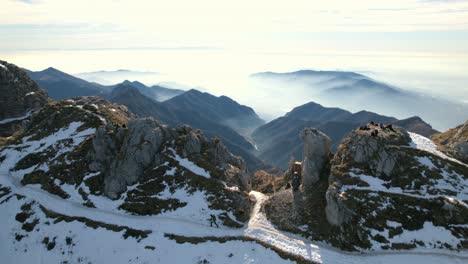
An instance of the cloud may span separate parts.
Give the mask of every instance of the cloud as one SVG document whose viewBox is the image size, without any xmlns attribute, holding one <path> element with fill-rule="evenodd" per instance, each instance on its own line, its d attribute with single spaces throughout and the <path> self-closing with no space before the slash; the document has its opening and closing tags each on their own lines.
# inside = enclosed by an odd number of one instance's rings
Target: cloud
<svg viewBox="0 0 468 264">
<path fill-rule="evenodd" d="M 298 47 L 306 49 L 317 43 L 322 46 L 340 46 L 340 43 L 330 43 L 326 37 L 313 43 L 296 36 L 306 33 L 336 33 L 345 35 L 356 32 L 368 33 L 375 32 L 409 32 L 464 31 L 468 30 L 468 16 L 463 16 L 461 12 L 468 9 L 468 2 L 446 3 L 434 5 L 416 1 L 395 0 L 386 2 L 366 0 L 360 1 L 345 1 L 331 0 L 325 1 L 303 0 L 280 1 L 262 0 L 254 1 L 240 0 L 226 3 L 214 0 L 184 1 L 178 0 L 169 1 L 147 0 L 124 1 L 104 0 L 96 1 L 88 0 L 74 1 L 52 0 L 41 0 L 39 5 L 27 5 L 14 1 L 3 2 L 0 11 L 0 25 L 15 25 L 24 36 L 20 37 L 10 29 L 0 27 L 1 42 L 0 49 L 10 47 L 33 48 L 37 46 L 49 49 L 64 45 L 76 48 L 86 48 L 173 47 L 212 47 L 230 49 L 246 49 L 290 52 Z M 372 48 L 372 41 L 380 42 L 379 38 L 366 37 L 366 41 L 357 46 Z M 34 0 L 27 0 L 28 3 L 38 3 Z M 461 14 L 451 14 L 448 9 Z M 19 28 L 19 24 L 24 24 L 26 28 Z"/>
<path fill-rule="evenodd" d="M 13 0 L 15 1 L 24 3 L 29 4 L 36 4 L 42 2 L 39 0 Z"/>
</svg>

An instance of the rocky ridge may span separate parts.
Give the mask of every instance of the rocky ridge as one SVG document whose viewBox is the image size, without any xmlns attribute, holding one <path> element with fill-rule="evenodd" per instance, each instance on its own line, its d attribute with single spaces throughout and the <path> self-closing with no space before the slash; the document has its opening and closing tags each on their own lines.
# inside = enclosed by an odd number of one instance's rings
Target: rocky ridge
<svg viewBox="0 0 468 264">
<path fill-rule="evenodd" d="M 52 194 L 62 198 L 81 203 L 86 206 L 125 212 L 140 215 L 155 215 L 167 213 L 176 213 L 192 202 L 191 197 L 198 197 L 200 210 L 210 210 L 216 213 L 223 224 L 239 228 L 248 218 L 250 210 L 250 201 L 245 191 L 249 190 L 249 173 L 243 160 L 231 154 L 218 139 L 206 140 L 200 132 L 187 126 L 172 128 L 166 126 L 151 118 L 137 119 L 122 106 L 112 104 L 100 97 L 80 97 L 61 101 L 49 103 L 31 117 L 31 121 L 25 129 L 16 135 L 13 143 L 6 146 L 0 151 L 1 168 L 24 185 L 33 184 Z"/>
<path fill-rule="evenodd" d="M 425 148 L 429 139 L 408 132 L 400 127 L 394 126 L 394 131 L 376 128 L 379 132 L 378 136 L 371 136 L 373 130 L 367 131 L 358 129 L 349 134 L 341 143 L 329 164 L 316 171 L 321 176 L 309 189 L 303 188 L 298 192 L 285 191 L 275 193 L 265 207 L 265 211 L 274 224 L 285 230 L 301 234 L 315 240 L 321 240 L 346 250 L 375 250 L 425 248 L 444 248 L 460 250 L 468 247 L 468 186 L 467 181 L 468 169 L 466 165 L 444 156 L 434 149 Z M 430 236 L 425 234 L 437 234 L 437 238 Z"/>
<path fill-rule="evenodd" d="M 23 120 L 29 116 L 31 112 L 36 110 L 48 102 L 48 98 L 46 93 L 18 67 L 5 61 L 0 61 L 0 137 L 7 137 L 12 135 L 17 130 L 21 128 Z"/>
<path fill-rule="evenodd" d="M 431 138 L 439 147 L 442 151 L 464 162 L 464 163 L 468 163 L 468 121 L 464 122 L 466 123 L 460 125 L 445 132 L 433 135 Z"/>
</svg>

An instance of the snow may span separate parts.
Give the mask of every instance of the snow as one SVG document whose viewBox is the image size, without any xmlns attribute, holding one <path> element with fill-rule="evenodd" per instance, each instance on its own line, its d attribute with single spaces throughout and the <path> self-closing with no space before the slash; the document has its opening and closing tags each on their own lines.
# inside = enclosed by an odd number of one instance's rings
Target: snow
<svg viewBox="0 0 468 264">
<path fill-rule="evenodd" d="M 429 152 L 440 157 L 444 159 L 446 159 L 459 163 L 463 164 L 463 163 L 453 158 L 449 157 L 437 149 L 437 145 L 431 140 L 430 139 L 418 134 L 410 132 L 408 132 L 412 140 L 412 142 L 410 142 L 410 147 L 418 149 Z"/>
<path fill-rule="evenodd" d="M 0 68 L 2 68 L 8 71 L 8 68 L 4 65 L 0 63 Z"/>
<path fill-rule="evenodd" d="M 208 203 L 206 199 L 206 193 L 201 191 L 197 191 L 190 193 L 185 189 L 182 188 L 176 189 L 174 193 L 171 193 L 167 187 L 163 192 L 155 196 L 156 198 L 165 199 L 178 199 L 179 201 L 187 203 L 187 205 L 183 207 L 177 209 L 173 211 L 167 211 L 160 214 L 160 216 L 181 219 L 189 220 L 193 222 L 197 222 L 200 224 L 209 226 L 207 225 L 209 224 L 208 220 L 211 214 L 217 215 L 225 211 L 219 210 L 213 210 L 208 207 Z"/>
<path fill-rule="evenodd" d="M 72 197 L 66 200 L 45 191 L 34 185 L 21 185 L 19 177 L 32 168 L 14 172 L 10 171 L 19 159 L 30 153 L 40 152 L 64 139 L 69 138 L 73 140 L 72 146 L 76 146 L 95 131 L 91 129 L 78 132 L 81 122 L 73 122 L 66 127 L 40 140 L 32 141 L 28 138 L 24 138 L 21 144 L 10 146 L 0 153 L 6 157 L 0 164 L 0 186 L 9 187 L 12 192 L 26 196 L 22 201 L 13 196 L 8 202 L 4 202 L 8 197 L 0 198 L 0 221 L 5 228 L 0 228 L 0 256 L 3 263 L 60 263 L 64 261 L 71 263 L 201 263 L 205 259 L 211 263 L 293 263 L 281 258 L 273 251 L 253 242 L 231 241 L 224 243 L 210 242 L 193 245 L 188 243 L 179 244 L 163 236 L 167 233 L 195 237 L 213 236 L 217 237 L 232 236 L 247 236 L 265 242 L 289 253 L 299 255 L 309 260 L 319 263 L 404 263 L 408 262 L 421 263 L 467 263 L 468 253 L 434 249 L 422 249 L 400 252 L 381 251 L 360 253 L 350 253 L 341 251 L 319 242 L 307 240 L 297 235 L 278 230 L 266 217 L 261 209 L 269 196 L 253 191 L 249 194 L 257 200 L 246 228 L 234 229 L 223 226 L 219 228 L 210 228 L 208 220 L 210 214 L 217 214 L 222 211 L 209 209 L 205 193 L 201 191 L 190 192 L 185 188 L 176 189 L 173 193 L 167 188 L 155 197 L 165 199 L 174 198 L 187 203 L 187 206 L 155 216 L 141 216 L 131 215 L 118 209 L 126 195 L 119 200 L 89 194 L 88 197 L 97 208 L 90 208 L 82 205 L 82 199 L 77 190 L 81 188 L 88 194 L 88 189 L 83 183 L 78 186 L 69 185 L 56 180 L 58 185 Z M 33 206 L 33 211 L 40 222 L 36 228 L 20 241 L 15 240 L 15 233 L 23 233 L 20 223 L 15 220 L 15 216 L 20 210 L 22 204 L 34 201 L 53 211 L 66 215 L 86 218 L 105 223 L 152 231 L 147 237 L 139 242 L 131 237 L 123 239 L 122 232 L 114 232 L 99 227 L 94 229 L 76 221 L 54 223 L 44 215 L 37 205 Z M 428 222 L 421 229 L 393 237 L 397 241 L 406 241 L 419 236 L 429 239 L 436 239 L 453 243 L 453 236 Z M 182 158 L 171 148 L 174 159 L 183 167 L 198 175 L 209 178 L 210 174 L 186 158 Z M 354 176 L 362 179 L 377 190 L 398 192 L 410 195 L 399 188 L 385 188 L 385 181 L 366 175 L 359 175 L 353 172 Z M 56 239 L 56 247 L 49 251 L 41 244 L 45 236 Z M 169 168 L 163 176 L 175 175 L 177 168 Z M 85 180 L 98 176 L 98 172 L 84 175 Z M 127 191 L 138 189 L 139 183 L 127 187 Z M 72 237 L 74 245 L 67 245 L 65 237 Z M 391 227 L 401 226 L 396 222 L 387 221 L 387 225 Z M 154 246 L 156 250 L 145 249 L 145 246 Z M 71 151 L 61 147 L 61 151 Z"/>
<path fill-rule="evenodd" d="M 404 231 L 400 234 L 394 236 L 390 238 L 388 228 L 383 231 L 379 231 L 372 229 L 370 230 L 373 236 L 378 234 L 383 236 L 391 243 L 410 243 L 416 240 L 421 241 L 425 243 L 426 248 L 430 249 L 435 246 L 439 246 L 445 243 L 455 247 L 459 244 L 461 239 L 456 237 L 452 235 L 451 231 L 448 230 L 442 227 L 436 226 L 431 222 L 425 222 L 422 229 L 414 230 L 409 230 L 403 229 Z M 389 227 L 396 228 L 402 225 L 396 222 L 387 221 L 387 224 Z M 373 248 L 380 248 L 380 244 L 374 241 Z M 468 224 L 463 227 L 467 228 Z"/>
<path fill-rule="evenodd" d="M 81 122 L 72 122 L 67 127 L 63 128 L 56 132 L 39 140 L 29 141 L 30 137 L 24 137 L 22 144 L 11 145 L 0 152 L 0 155 L 5 157 L 0 166 L 0 175 L 6 175 L 16 164 L 19 160 L 32 153 L 36 153 L 44 151 L 51 146 L 55 146 L 58 150 L 56 156 L 71 150 L 73 147 L 77 146 L 90 135 L 95 133 L 95 128 L 89 128 L 79 132 L 76 130 L 84 124 Z M 31 172 L 35 166 L 28 169 L 12 172 L 11 174 L 18 179 L 21 180 L 24 174 Z M 67 147 L 64 147 L 61 142 L 66 139 L 71 139 L 72 141 L 71 145 Z M 37 164 L 36 166 L 41 166 L 44 171 L 49 170 L 45 164 Z"/>
<path fill-rule="evenodd" d="M 14 240 L 15 232 L 23 233 L 20 223 L 16 222 L 13 216 L 20 211 L 19 207 L 27 201 L 19 201 L 15 196 L 7 203 L 0 205 L 2 212 L 0 216 L 3 225 L 8 225 L 10 229 L 0 228 L 0 241 L 14 241 L 9 243 L 4 243 L 0 248 L 0 254 L 3 263 L 61 263 L 65 262 L 72 263 L 197 263 L 206 259 L 210 263 L 256 263 L 265 261 L 269 263 L 293 263 L 282 259 L 272 251 L 252 242 L 233 241 L 224 243 L 209 242 L 195 246 L 191 244 L 179 244 L 164 237 L 162 232 L 155 231 L 139 243 L 132 237 L 122 239 L 122 232 L 114 232 L 101 228 L 94 229 L 76 221 L 68 223 L 62 222 L 50 225 L 45 224 L 46 218 L 42 212 L 34 206 L 35 217 L 40 217 L 40 222 L 36 227 L 37 231 L 27 233 L 28 237 L 23 238 L 20 242 Z M 55 238 L 56 246 L 49 252 L 42 243 L 43 237 Z M 72 244 L 66 244 L 66 238 L 71 238 Z M 145 246 L 153 246 L 156 250 L 146 249 Z"/>
<path fill-rule="evenodd" d="M 387 221 L 387 226 L 395 228 L 402 226 L 400 225 L 402 224 L 394 221 L 391 221 L 387 220 L 386 223 Z"/>
<path fill-rule="evenodd" d="M 23 116 L 14 118 L 11 118 L 0 120 L 0 125 L 2 124 L 6 124 L 14 121 L 21 120 L 28 118 L 30 115 L 31 117 L 31 111 L 30 111 Z"/>
<path fill-rule="evenodd" d="M 361 190 L 377 192 L 381 192 L 404 195 L 417 198 L 428 199 L 437 198 L 441 197 L 454 199 L 465 205 L 463 201 L 468 199 L 468 181 L 464 179 L 459 175 L 453 172 L 452 176 L 457 176 L 459 179 L 455 186 L 447 180 L 447 176 L 442 179 L 438 179 L 434 181 L 434 186 L 423 186 L 418 190 L 405 190 L 400 187 L 386 187 L 385 185 L 390 184 L 390 181 L 385 181 L 379 178 L 363 174 L 357 174 L 352 171 L 348 174 L 352 177 L 358 178 L 368 184 L 369 186 L 346 185 L 341 188 L 342 193 L 350 189 L 357 190 Z M 434 195 L 427 192 L 430 188 L 434 190 L 438 190 L 442 191 L 446 190 L 455 192 L 456 196 L 444 195 Z"/>
<path fill-rule="evenodd" d="M 423 249 L 394 253 L 386 251 L 378 251 L 373 253 L 363 254 L 346 253 L 316 241 L 309 241 L 290 233 L 278 230 L 274 226 L 266 217 L 263 212 L 260 211 L 263 203 L 268 200 L 268 197 L 261 193 L 253 191 L 249 193 L 257 199 L 253 212 L 245 234 L 275 246 L 290 253 L 302 256 L 309 260 L 320 263 L 383 263 L 408 263 L 408 261 L 415 263 L 465 263 L 468 259 L 468 252 L 453 253 L 453 255 L 441 253 L 437 254 L 438 250 L 434 249 L 423 250 Z M 424 225 L 424 234 L 433 231 L 429 225 Z M 442 230 L 436 230 L 441 232 L 435 234 L 434 237 L 440 234 L 447 234 Z M 395 222 L 391 224 L 399 224 Z M 400 238 L 402 240 L 407 238 Z"/>
<path fill-rule="evenodd" d="M 34 92 L 30 92 L 25 95 L 25 96 L 34 95 L 36 93 Z"/>
<path fill-rule="evenodd" d="M 42 190 L 14 183 L 14 179 L 8 177 L 0 177 L 0 184 L 10 187 L 14 192 L 31 197 L 21 201 L 14 197 L 7 203 L 0 203 L 0 222 L 9 228 L 0 228 L 0 241 L 14 241 L 14 234 L 21 231 L 21 225 L 13 219 L 18 212 L 21 205 L 33 199 L 49 209 L 67 215 L 84 217 L 105 223 L 128 226 L 140 230 L 152 230 L 151 234 L 140 242 L 132 238 L 122 239 L 122 232 L 113 232 L 101 228 L 93 229 L 78 222 L 63 222 L 47 225 L 45 217 L 35 206 L 34 211 L 40 222 L 36 228 L 38 231 L 30 232 L 21 242 L 7 243 L 0 248 L 0 255 L 5 263 L 59 263 L 63 261 L 75 263 L 79 257 L 83 262 L 102 263 L 196 263 L 205 259 L 211 263 L 292 263 L 280 258 L 276 253 L 253 242 L 232 241 L 224 243 L 209 242 L 195 245 L 189 244 L 178 244 L 164 237 L 164 233 L 171 233 L 188 236 L 249 236 L 275 246 L 290 253 L 300 255 L 309 260 L 321 263 L 404 263 L 408 261 L 419 263 L 466 263 L 468 256 L 467 252 L 449 252 L 436 249 L 393 253 L 380 253 L 358 254 L 343 252 L 320 243 L 306 240 L 298 236 L 277 230 L 260 210 L 269 197 L 254 191 L 250 192 L 257 200 L 250 220 L 246 229 L 210 228 L 206 220 L 204 225 L 188 219 L 181 219 L 177 215 L 159 216 L 135 216 L 98 209 L 85 207 L 78 203 L 61 199 Z M 56 237 L 56 249 L 47 251 L 41 241 L 45 236 Z M 435 227 L 424 225 L 424 235 L 431 235 L 427 232 L 437 231 L 434 236 L 445 235 Z M 70 246 L 65 243 L 65 237 L 71 237 L 75 246 Z M 155 250 L 147 250 L 144 246 L 155 246 Z M 182 192 L 171 195 L 178 197 L 186 195 Z M 410 239 L 411 236 L 398 238 L 401 240 Z M 65 254 L 59 252 L 64 250 Z"/>
<path fill-rule="evenodd" d="M 442 227 L 434 226 L 432 222 L 425 222 L 423 228 L 418 230 L 410 231 L 406 230 L 401 234 L 393 237 L 392 242 L 408 243 L 414 240 L 431 241 L 435 244 L 438 240 L 443 243 L 447 243 L 451 245 L 456 246 L 460 241 L 453 236 L 450 231 Z"/>
<path fill-rule="evenodd" d="M 418 162 L 427 167 L 430 169 L 432 169 L 436 168 L 436 167 L 428 157 L 417 157 Z"/>
<path fill-rule="evenodd" d="M 178 155 L 174 149 L 170 148 L 169 149 L 173 154 L 174 155 L 173 157 L 179 164 L 180 165 L 185 168 L 197 175 L 202 176 L 207 178 L 211 178 L 211 175 L 207 171 L 200 167 L 195 164 L 186 158 L 183 158 Z"/>
</svg>

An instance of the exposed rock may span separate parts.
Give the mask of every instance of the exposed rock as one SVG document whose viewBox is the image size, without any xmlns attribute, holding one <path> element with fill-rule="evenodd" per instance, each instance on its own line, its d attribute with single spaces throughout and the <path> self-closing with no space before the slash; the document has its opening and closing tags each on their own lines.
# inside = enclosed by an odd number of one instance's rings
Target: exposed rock
<svg viewBox="0 0 468 264">
<path fill-rule="evenodd" d="M 342 141 L 330 164 L 328 177 L 322 175 L 309 191 L 281 191 L 273 194 L 269 202 L 265 203 L 265 211 L 269 219 L 279 228 L 329 243 L 344 250 L 380 249 L 407 249 L 419 247 L 424 248 L 429 247 L 453 249 L 461 249 L 466 248 L 468 216 L 468 187 L 467 183 L 468 167 L 431 152 L 415 148 L 416 145 L 405 130 L 396 126 L 392 129 L 382 129 L 375 126 L 368 130 L 355 130 Z M 428 237 L 420 236 L 421 232 L 442 232 L 446 237 Z M 380 131 L 376 137 L 370 134 L 375 130 Z"/>
<path fill-rule="evenodd" d="M 138 119 L 132 120 L 128 123 L 127 128 L 108 126 L 107 128 L 101 127 L 97 130 L 93 145 L 96 154 L 95 160 L 90 167 L 95 170 L 104 173 L 104 192 L 110 197 L 115 199 L 127 186 L 136 182 L 146 168 L 150 165 L 156 166 L 160 165 L 160 160 L 157 155 L 160 150 L 161 145 L 169 138 L 173 138 L 172 131 L 155 120 L 149 119 Z"/>
<path fill-rule="evenodd" d="M 385 248 L 399 248 L 399 243 L 392 244 L 393 232 L 406 232 L 410 230 L 418 230 L 428 223 L 441 227 L 454 234 L 455 238 L 460 238 L 459 231 L 453 228 L 452 224 L 468 223 L 461 219 L 462 215 L 468 215 L 468 210 L 463 201 L 468 193 L 465 179 L 468 171 L 465 166 L 442 158 L 431 153 L 407 147 L 412 140 L 406 131 L 394 125 L 394 131 L 378 129 L 378 136 L 370 136 L 374 128 L 369 131 L 363 130 L 355 130 L 343 141 L 333 159 L 329 180 L 329 185 L 326 195 L 326 211 L 327 221 L 333 226 L 338 227 L 340 236 L 335 236 L 336 243 L 349 243 L 359 247 L 367 248 L 379 243 Z M 443 247 L 462 247 L 462 243 L 454 242 L 449 245 L 434 241 L 422 242 Z M 419 246 L 415 241 L 403 245 L 408 248 Z M 389 226 L 388 222 L 397 222 L 400 231 L 395 230 L 394 226 Z M 390 229 L 390 235 L 385 235 L 384 229 Z"/>
<path fill-rule="evenodd" d="M 431 138 L 439 147 L 442 151 L 450 155 L 463 162 L 468 164 L 468 120 L 465 123 L 449 130 L 443 133 L 433 135 Z"/>
<path fill-rule="evenodd" d="M 312 187 L 319 179 L 322 171 L 329 159 L 330 150 L 331 142 L 330 138 L 326 135 L 318 130 L 313 128 L 305 128 L 302 132 L 300 136 L 304 143 L 304 148 L 302 166 L 302 177 L 303 185 L 306 190 Z"/>
<path fill-rule="evenodd" d="M 286 187 L 287 183 L 283 177 L 271 174 L 265 171 L 261 170 L 256 172 L 255 173 L 252 180 L 252 189 L 263 193 L 272 193 L 277 192 Z"/>
<path fill-rule="evenodd" d="M 423 136 L 428 137 L 437 133 L 439 133 L 440 132 L 432 128 L 432 126 L 417 116 L 414 116 L 409 118 L 393 122 L 393 124 L 403 128 L 410 132 L 412 132 Z"/>
<path fill-rule="evenodd" d="M 333 165 L 338 165 L 346 162 L 350 162 L 360 164 L 364 164 L 369 168 L 373 175 L 378 177 L 387 178 L 391 176 L 397 163 L 398 157 L 398 153 L 387 147 L 390 145 L 407 145 L 411 140 L 408 133 L 406 131 L 399 127 L 394 126 L 395 132 L 386 132 L 376 126 L 371 128 L 371 130 L 354 130 L 349 136 L 343 140 L 338 149 L 333 161 Z M 372 131 L 379 131 L 378 136 L 371 136 Z M 330 177 L 330 182 L 334 181 L 334 177 Z"/>
<path fill-rule="evenodd" d="M 213 138 L 210 145 L 211 150 L 213 154 L 214 164 L 222 170 L 226 169 L 228 165 L 232 165 L 236 168 L 235 172 L 228 170 L 227 181 L 234 181 L 245 189 L 250 189 L 249 185 L 250 177 L 247 167 L 246 163 L 241 157 L 233 155 L 226 147 L 219 138 Z"/>
<path fill-rule="evenodd" d="M 29 112 L 34 111 L 38 109 L 47 103 L 48 99 L 47 95 L 44 90 L 40 89 L 34 81 L 29 78 L 23 70 L 12 64 L 0 60 L 0 120 L 6 120 L 0 124 L 0 137 L 6 137 L 11 135 L 22 126 L 21 120 L 26 119 Z"/>
<path fill-rule="evenodd" d="M 344 197 L 340 196 L 336 186 L 331 185 L 328 189 L 326 193 L 326 200 L 327 204 L 326 209 L 326 215 L 327 221 L 331 224 L 336 226 L 340 226 L 343 224 L 348 222 L 353 217 L 353 212 L 348 209 L 344 204 Z"/>
<path fill-rule="evenodd" d="M 104 172 L 104 193 L 115 200 L 126 188 L 139 180 L 146 169 L 160 166 L 163 161 L 162 152 L 168 143 L 175 142 L 177 147 L 176 151 L 184 158 L 188 158 L 201 166 L 215 172 L 212 176 L 224 181 L 229 185 L 239 186 L 244 190 L 248 190 L 250 177 L 243 159 L 230 153 L 220 140 L 216 138 L 208 142 L 199 131 L 187 126 L 181 126 L 174 129 L 164 125 L 151 118 L 131 120 L 126 127 L 115 127 L 110 125 L 98 128 L 93 144 L 95 155 L 94 161 L 90 165 L 91 170 Z"/>
</svg>

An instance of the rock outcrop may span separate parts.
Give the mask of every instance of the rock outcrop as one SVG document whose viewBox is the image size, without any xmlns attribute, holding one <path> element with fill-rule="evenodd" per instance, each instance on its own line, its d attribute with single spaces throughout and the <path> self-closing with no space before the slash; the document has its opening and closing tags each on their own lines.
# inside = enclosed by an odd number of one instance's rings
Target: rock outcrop
<svg viewBox="0 0 468 264">
<path fill-rule="evenodd" d="M 52 194 L 81 203 L 89 207 L 104 207 L 99 201 L 112 199 L 113 210 L 120 210 L 137 215 L 155 215 L 177 210 L 193 202 L 188 210 L 194 210 L 200 221 L 206 221 L 206 213 L 211 212 L 226 226 L 240 227 L 249 219 L 251 204 L 247 191 L 250 191 L 250 175 L 242 158 L 232 155 L 219 139 L 207 140 L 200 131 L 187 126 L 169 127 L 151 118 L 138 119 L 123 106 L 112 104 L 100 97 L 81 97 L 55 102 L 50 102 L 31 116 L 31 120 L 24 129 L 14 135 L 6 146 L 0 150 L 1 169 L 15 175 L 24 185 L 33 184 Z"/>
<path fill-rule="evenodd" d="M 302 178 L 303 186 L 306 190 L 312 188 L 314 183 L 318 181 L 323 170 L 325 166 L 329 159 L 331 144 L 331 139 L 326 135 L 320 131 L 316 129 L 312 128 L 305 128 L 302 132 L 300 136 L 304 143 L 304 148 L 302 166 Z"/>
<path fill-rule="evenodd" d="M 465 123 L 449 130 L 443 133 L 433 135 L 431 138 L 439 147 L 442 151 L 451 156 L 467 164 L 468 164 L 468 120 Z"/>
<path fill-rule="evenodd" d="M 22 126 L 21 121 L 27 118 L 29 113 L 38 109 L 47 103 L 48 99 L 47 95 L 44 90 L 40 89 L 34 81 L 29 78 L 23 70 L 12 64 L 0 60 L 0 137 L 6 137 L 11 135 Z"/>
<path fill-rule="evenodd" d="M 265 211 L 270 220 L 281 229 L 324 241 L 345 250 L 365 250 L 431 248 L 463 249 L 468 247 L 468 184 L 468 167 L 447 157 L 427 144 L 428 139 L 421 140 L 421 136 L 411 134 L 399 127 L 382 129 L 372 125 L 370 130 L 355 129 L 342 141 L 330 164 L 328 174 L 321 176 L 310 191 L 282 191 L 275 193 L 265 205 Z M 424 236 L 423 233 L 440 234 L 433 237 Z M 379 133 L 375 136 L 375 129 Z"/>
<path fill-rule="evenodd" d="M 394 125 L 394 131 L 378 129 L 378 136 L 370 136 L 371 131 L 356 130 L 343 140 L 331 163 L 329 186 L 326 193 L 326 215 L 328 223 L 340 230 L 336 243 L 351 243 L 357 248 L 392 249 L 414 248 L 422 245 L 431 247 L 462 248 L 466 247 L 466 230 L 453 227 L 457 225 L 466 225 L 468 221 L 468 210 L 466 204 L 468 197 L 468 187 L 466 183 L 468 168 L 463 165 L 425 151 L 413 148 L 412 139 L 406 131 Z M 399 234 L 419 231 L 430 232 L 428 226 L 434 227 L 452 235 L 450 240 L 425 240 L 414 235 L 414 240 L 403 239 Z"/>
<path fill-rule="evenodd" d="M 200 131 L 187 126 L 181 126 L 175 129 L 167 126 L 152 118 L 130 120 L 126 127 L 110 125 L 98 128 L 93 143 L 95 153 L 94 162 L 90 164 L 90 170 L 104 173 L 104 193 L 115 200 L 126 188 L 139 180 L 147 169 L 160 166 L 165 160 L 163 152 L 170 148 L 169 142 L 175 142 L 177 149 L 182 158 L 188 158 L 210 168 L 218 179 L 222 180 L 231 185 L 239 186 L 244 190 L 248 190 L 250 177 L 244 161 L 240 158 L 231 154 L 218 138 L 209 141 L 204 138 Z"/>
<path fill-rule="evenodd" d="M 161 163 L 161 159 L 158 154 L 163 143 L 169 138 L 174 138 L 173 131 L 164 126 L 154 119 L 136 119 L 129 122 L 126 128 L 109 125 L 106 127 L 99 127 L 96 133 L 96 137 L 93 141 L 93 145 L 95 152 L 94 162 L 90 164 L 90 168 L 94 171 L 98 171 L 104 174 L 104 192 L 110 197 L 114 199 L 130 185 L 136 182 L 143 173 L 150 165 L 158 167 Z"/>
<path fill-rule="evenodd" d="M 252 189 L 266 194 L 270 193 L 274 193 L 284 189 L 287 187 L 287 181 L 285 181 L 284 177 L 271 174 L 263 170 L 262 170 L 255 172 L 255 173 L 253 177 L 251 185 Z"/>
</svg>

